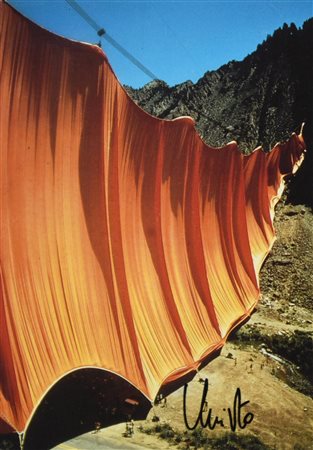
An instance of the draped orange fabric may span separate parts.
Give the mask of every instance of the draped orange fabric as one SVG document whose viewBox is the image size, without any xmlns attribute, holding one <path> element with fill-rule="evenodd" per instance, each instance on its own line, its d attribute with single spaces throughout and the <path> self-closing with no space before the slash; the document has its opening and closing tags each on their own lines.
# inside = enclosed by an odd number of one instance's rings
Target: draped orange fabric
<svg viewBox="0 0 313 450">
<path fill-rule="evenodd" d="M 301 161 L 304 147 L 302 136 L 293 135 L 288 143 L 277 145 L 269 155 L 258 149 L 245 158 L 233 142 L 222 148 L 209 148 L 199 137 L 190 118 L 169 121 L 153 118 L 134 104 L 117 80 L 103 52 L 95 46 L 70 41 L 54 35 L 25 19 L 5 3 L 0 3 L 1 34 L 1 272 L 2 294 L 0 305 L 0 415 L 2 422 L 21 432 L 25 429 L 44 395 L 57 380 L 73 369 L 88 366 L 105 368 L 127 379 L 149 398 L 153 399 L 161 386 L 197 368 L 206 356 L 222 346 L 231 329 L 250 314 L 259 299 L 258 274 L 260 267 L 274 240 L 273 209 L 282 189 L 284 176 L 292 172 Z"/>
</svg>

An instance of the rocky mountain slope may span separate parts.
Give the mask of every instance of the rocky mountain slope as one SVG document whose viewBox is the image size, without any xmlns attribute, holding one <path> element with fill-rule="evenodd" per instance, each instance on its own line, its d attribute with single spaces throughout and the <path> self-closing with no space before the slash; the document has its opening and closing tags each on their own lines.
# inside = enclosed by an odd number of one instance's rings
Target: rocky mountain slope
<svg viewBox="0 0 313 450">
<path fill-rule="evenodd" d="M 284 26 L 276 31 L 257 47 L 256 51 L 249 55 L 242 62 L 232 61 L 215 71 L 209 71 L 194 84 L 190 80 L 172 87 L 159 80 L 152 81 L 139 90 L 125 87 L 136 103 L 152 115 L 169 119 L 188 114 L 195 119 L 198 131 L 204 140 L 211 146 L 219 146 L 236 139 L 242 151 L 248 152 L 261 145 L 266 151 L 276 143 L 289 137 L 292 131 L 299 132 L 302 122 L 305 122 L 304 135 L 308 149 L 307 160 L 291 190 L 291 198 L 301 203 L 313 205 L 312 163 L 313 133 L 313 119 L 312 115 L 313 91 L 313 19 L 309 19 L 299 29 L 293 24 Z"/>
</svg>

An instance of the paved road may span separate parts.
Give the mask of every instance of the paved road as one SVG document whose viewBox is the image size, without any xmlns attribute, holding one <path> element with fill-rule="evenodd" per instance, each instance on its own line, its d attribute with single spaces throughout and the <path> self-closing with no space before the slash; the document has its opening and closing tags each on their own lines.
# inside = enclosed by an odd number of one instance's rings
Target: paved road
<svg viewBox="0 0 313 450">
<path fill-rule="evenodd" d="M 121 435 L 117 435 L 116 437 L 110 437 L 106 436 L 104 431 L 95 434 L 89 433 L 78 437 L 61 444 L 54 448 L 53 450 L 143 450 L 144 447 L 131 442 L 131 438 L 125 438 Z"/>
</svg>

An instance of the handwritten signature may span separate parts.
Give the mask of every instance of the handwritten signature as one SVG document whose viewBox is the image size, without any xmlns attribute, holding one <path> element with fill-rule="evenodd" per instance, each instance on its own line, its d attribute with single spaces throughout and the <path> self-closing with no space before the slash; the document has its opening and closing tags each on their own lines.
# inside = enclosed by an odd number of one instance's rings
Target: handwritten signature
<svg viewBox="0 0 313 450">
<path fill-rule="evenodd" d="M 235 432 L 237 428 L 243 429 L 253 421 L 254 415 L 252 412 L 247 412 L 243 415 L 242 408 L 248 404 L 250 400 L 242 401 L 241 392 L 240 388 L 237 388 L 234 399 L 232 408 L 227 408 L 228 417 L 225 419 L 213 414 L 212 408 L 209 408 L 205 419 L 204 414 L 207 410 L 207 397 L 209 386 L 209 382 L 207 377 L 204 382 L 203 392 L 198 416 L 193 425 L 190 425 L 187 415 L 187 409 L 186 405 L 187 401 L 187 396 L 188 384 L 184 385 L 183 407 L 184 421 L 188 430 L 193 430 L 200 424 L 202 428 L 208 428 L 212 430 L 218 425 L 224 427 L 227 420 L 232 431 Z M 226 412 L 226 408 L 222 409 Z"/>
</svg>

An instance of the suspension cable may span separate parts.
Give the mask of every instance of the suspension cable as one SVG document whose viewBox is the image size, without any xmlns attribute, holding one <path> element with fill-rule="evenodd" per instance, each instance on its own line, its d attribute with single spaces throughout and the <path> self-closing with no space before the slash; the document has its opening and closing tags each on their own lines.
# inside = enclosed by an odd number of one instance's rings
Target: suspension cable
<svg viewBox="0 0 313 450">
<path fill-rule="evenodd" d="M 107 33 L 105 29 L 99 26 L 79 4 L 74 0 L 66 0 L 67 3 L 88 23 L 97 33 L 100 38 L 104 38 L 108 42 L 115 48 L 125 57 L 150 78 L 153 80 L 158 79 L 158 77 L 146 67 L 136 58 L 127 50 L 121 45 L 111 36 Z"/>
</svg>

